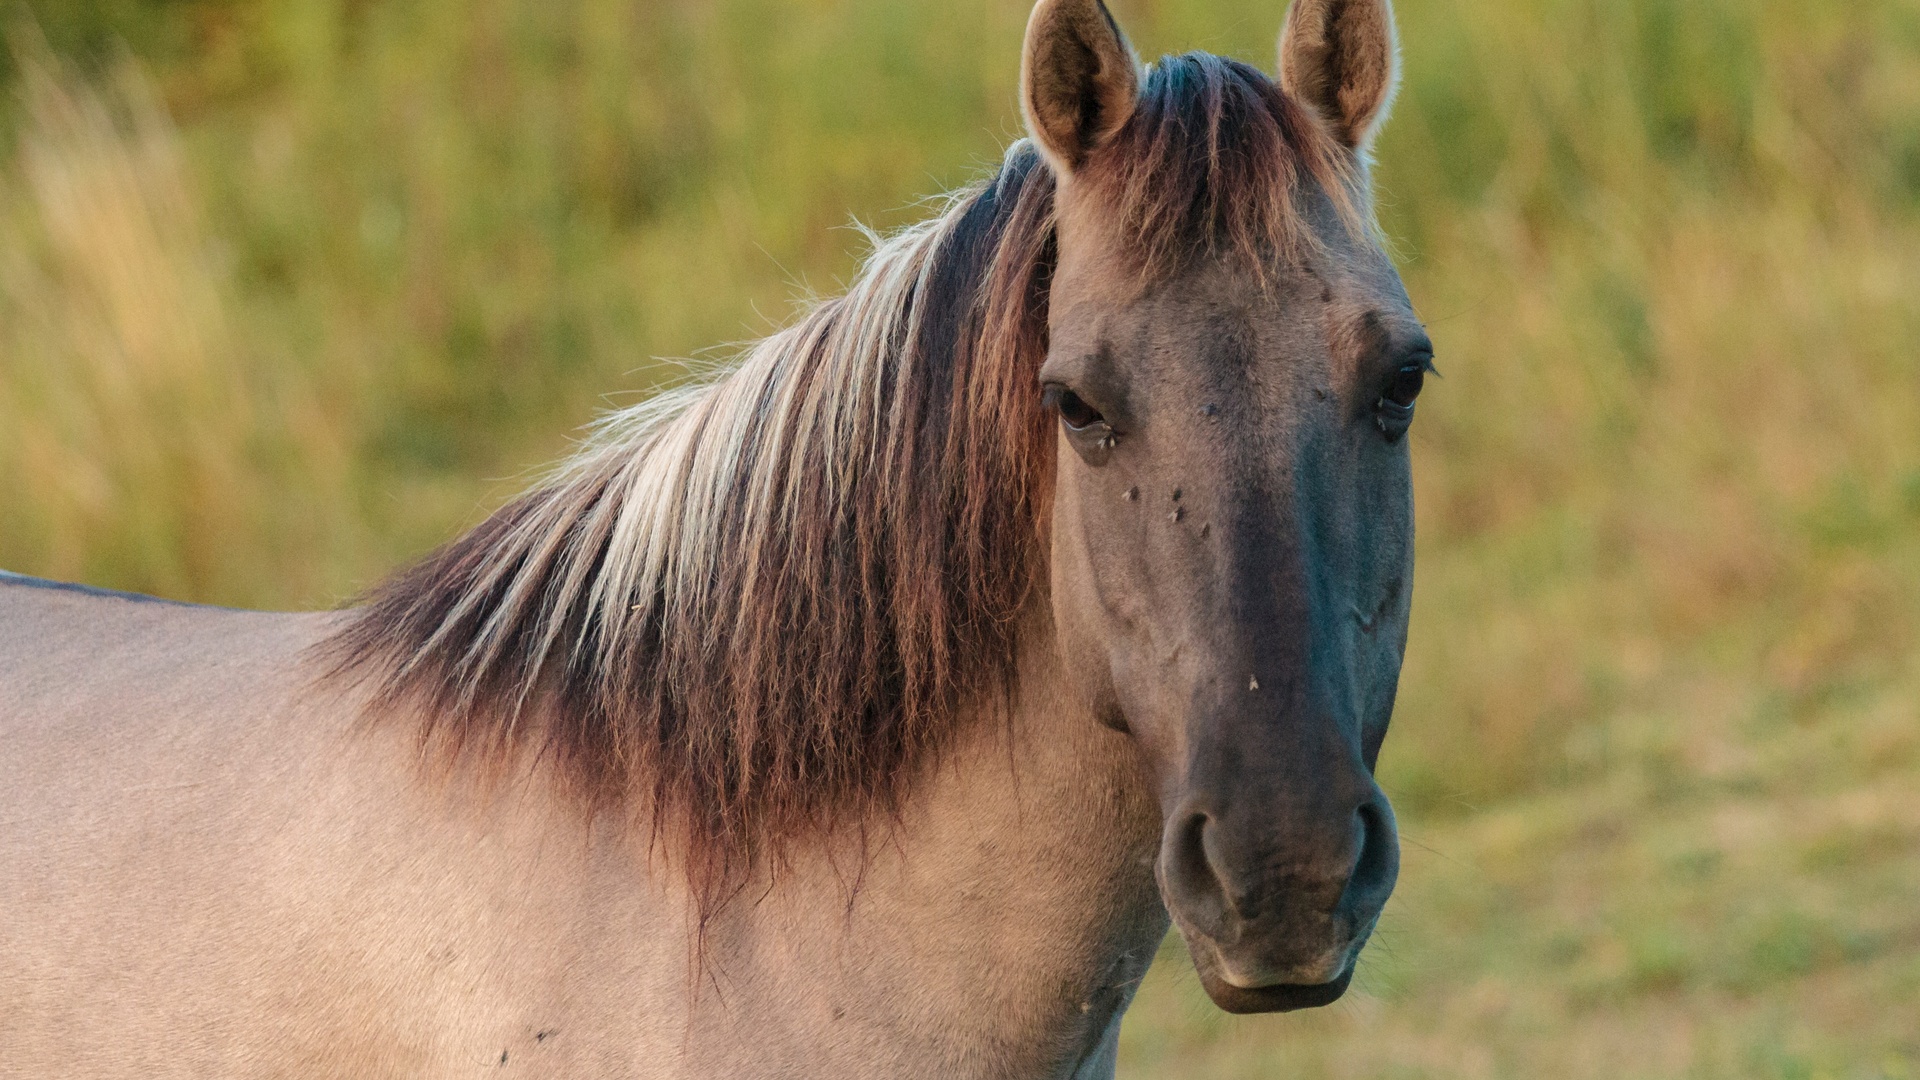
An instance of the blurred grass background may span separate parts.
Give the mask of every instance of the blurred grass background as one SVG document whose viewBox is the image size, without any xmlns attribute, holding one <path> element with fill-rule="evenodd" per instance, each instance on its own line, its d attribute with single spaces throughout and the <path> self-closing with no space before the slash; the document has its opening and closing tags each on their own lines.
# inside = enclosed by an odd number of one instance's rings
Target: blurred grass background
<svg viewBox="0 0 1920 1080">
<path fill-rule="evenodd" d="M 1380 148 L 1382 213 L 1445 371 L 1415 425 L 1421 565 L 1401 708 L 1382 768 L 1409 841 L 1401 888 L 1349 1000 L 1314 1014 L 1235 1020 L 1211 1009 L 1172 944 L 1126 1025 L 1123 1075 L 1134 1077 L 1920 1077 L 1920 137 L 1920 6 L 1909 0 L 1399 0 L 1407 84 Z M 1018 132 L 1014 91 L 1025 0 L 15 0 L 0 68 L 0 567 L 207 602 L 288 607 L 331 605 L 484 514 L 596 413 L 699 364 L 784 320 L 797 296 L 836 289 L 862 249 L 849 217 L 886 227 L 917 218 L 915 200 L 978 176 Z M 1204 47 L 1270 65 L 1280 0 L 1113 0 L 1142 54 Z"/>
</svg>

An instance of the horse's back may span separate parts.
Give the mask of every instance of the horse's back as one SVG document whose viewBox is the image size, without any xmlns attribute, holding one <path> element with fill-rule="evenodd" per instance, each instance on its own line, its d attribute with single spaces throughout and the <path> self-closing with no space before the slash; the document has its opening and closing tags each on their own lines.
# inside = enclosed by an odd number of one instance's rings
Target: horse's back
<svg viewBox="0 0 1920 1080">
<path fill-rule="evenodd" d="M 150 816 L 168 804 L 186 807 L 205 800 L 160 797 L 164 792 L 216 785 L 233 776 L 245 743 L 264 737 L 289 704 L 302 650 L 316 635 L 318 616 L 228 611 L 7 576 L 0 579 L 0 736 L 7 748 L 0 769 L 0 844 L 15 845 L 35 840 L 103 839 L 136 816 Z"/>
<path fill-rule="evenodd" d="M 129 817 L 157 812 L 164 803 L 190 806 L 202 799 L 153 797 L 167 791 L 219 785 L 237 774 L 247 743 L 284 738 L 274 722 L 285 716 L 302 673 L 301 652 L 316 638 L 323 616 L 246 612 L 195 606 L 9 576 L 0 579 L 0 736 L 8 750 L 0 763 L 0 834 L 9 845 L 30 837 L 105 835 L 117 826 L 115 807 Z"/>
<path fill-rule="evenodd" d="M 325 678 L 312 653 L 337 616 L 243 612 L 189 606 L 9 579 L 0 585 L 0 928 L 0 1077 L 264 1076 L 422 1078 L 465 1074 L 484 1064 L 498 1075 L 629 1075 L 638 1044 L 611 1034 L 630 1021 L 640 987 L 614 944 L 652 940 L 661 972 L 684 960 L 679 908 L 650 901 L 626 843 L 602 843 L 539 784 L 423 784 L 414 739 L 402 726 L 364 724 L 355 686 Z M 655 1000 L 677 998 L 681 974 Z"/>
<path fill-rule="evenodd" d="M 292 1047 L 336 1021 L 271 999 L 317 980 L 300 974 L 338 948 L 316 931 L 336 884 L 310 875 L 308 802 L 333 790 L 316 762 L 346 723 L 307 702 L 310 674 L 302 658 L 330 617 L 227 611 L 10 578 L 0 581 L 0 845 L 0 1028 L 8 1032 L 0 1076 L 234 1075 L 284 1072 L 287 1062 L 269 1063 L 269 1041 Z M 332 1062 L 313 1060 L 291 1070 L 313 1076 L 354 1073 L 349 1053 Z M 291 1017 L 317 1031 L 269 1030 L 271 1017 Z"/>
</svg>

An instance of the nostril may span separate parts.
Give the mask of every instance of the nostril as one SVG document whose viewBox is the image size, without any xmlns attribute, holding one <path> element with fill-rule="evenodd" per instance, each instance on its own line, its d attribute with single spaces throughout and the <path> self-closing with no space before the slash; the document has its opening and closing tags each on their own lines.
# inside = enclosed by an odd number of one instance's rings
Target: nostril
<svg viewBox="0 0 1920 1080">
<path fill-rule="evenodd" d="M 1359 835 L 1359 848 L 1354 868 L 1346 890 L 1343 906 L 1351 910 L 1375 912 L 1384 904 L 1395 883 L 1398 866 L 1398 844 L 1391 811 L 1383 798 L 1376 798 L 1361 806 L 1356 812 Z"/>
<path fill-rule="evenodd" d="M 1227 912 L 1227 900 L 1224 887 L 1207 852 L 1206 834 L 1212 820 L 1206 813 L 1193 813 L 1171 827 L 1166 841 L 1163 865 L 1164 883 L 1172 899 L 1178 902 L 1188 923 L 1206 934 L 1217 935 L 1224 931 Z"/>
</svg>

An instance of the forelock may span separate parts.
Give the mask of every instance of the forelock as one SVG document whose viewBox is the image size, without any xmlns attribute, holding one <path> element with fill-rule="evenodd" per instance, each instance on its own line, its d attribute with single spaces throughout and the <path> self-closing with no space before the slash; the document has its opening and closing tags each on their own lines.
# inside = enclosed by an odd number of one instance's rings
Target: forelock
<svg viewBox="0 0 1920 1080">
<path fill-rule="evenodd" d="M 1317 241 L 1306 211 L 1313 192 L 1324 192 L 1344 227 L 1358 234 L 1368 229 L 1360 163 L 1325 131 L 1315 116 L 1263 73 L 1243 63 L 1203 52 L 1163 58 L 1146 71 L 1134 115 L 1115 137 L 1074 176 L 1075 185 L 1099 205 L 1101 217 L 1124 231 L 1139 274 L 1150 279 L 1176 270 L 1197 256 L 1240 258 L 1261 269 L 1296 257 Z"/>
</svg>

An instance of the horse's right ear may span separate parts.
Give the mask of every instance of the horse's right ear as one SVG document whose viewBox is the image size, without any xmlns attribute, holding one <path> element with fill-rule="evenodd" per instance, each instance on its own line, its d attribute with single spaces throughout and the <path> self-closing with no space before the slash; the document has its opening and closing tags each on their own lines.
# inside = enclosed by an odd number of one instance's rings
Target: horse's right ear
<svg viewBox="0 0 1920 1080">
<path fill-rule="evenodd" d="M 1083 163 L 1087 155 L 1113 137 L 1132 115 L 1138 92 L 1137 62 L 1129 44 L 1101 0 L 1039 0 L 1029 20 L 1022 56 L 1022 110 L 1030 133 L 1060 175 L 1067 175 Z"/>
</svg>

